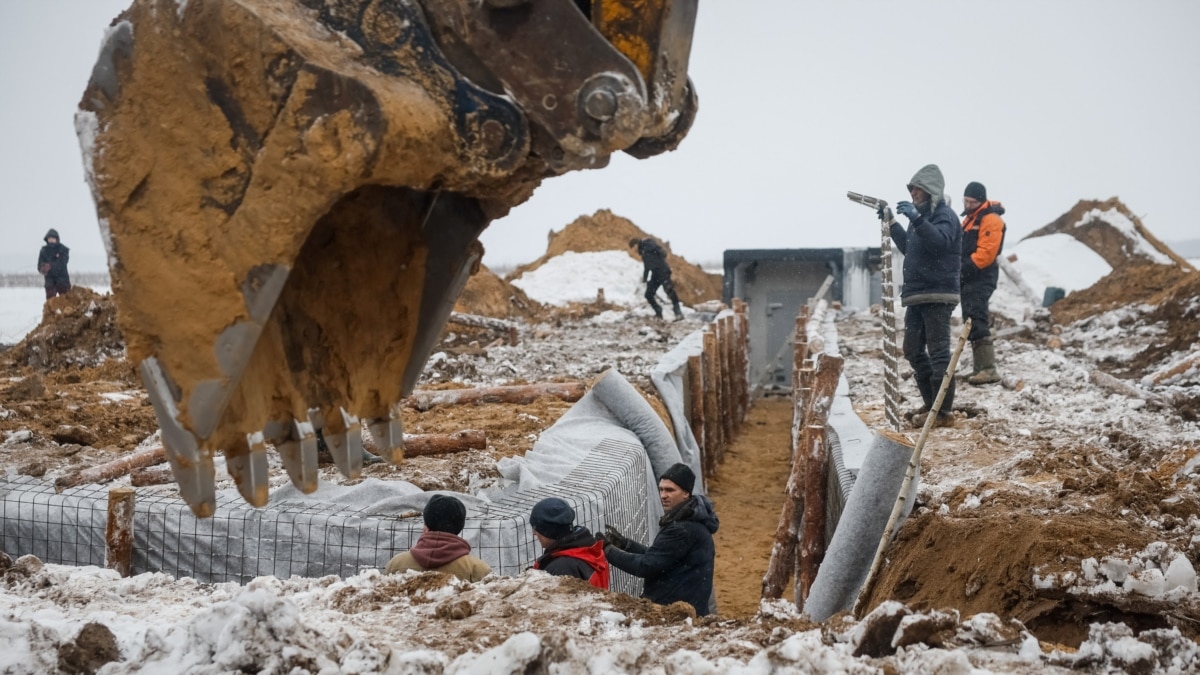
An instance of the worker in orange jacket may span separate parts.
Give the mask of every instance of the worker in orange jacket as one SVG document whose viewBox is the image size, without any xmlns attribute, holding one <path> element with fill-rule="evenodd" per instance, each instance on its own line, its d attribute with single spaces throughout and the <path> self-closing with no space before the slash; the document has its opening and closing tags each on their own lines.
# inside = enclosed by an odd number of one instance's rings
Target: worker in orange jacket
<svg viewBox="0 0 1200 675">
<path fill-rule="evenodd" d="M 1006 226 L 1001 216 L 1006 212 L 1000 202 L 988 200 L 985 186 L 978 182 L 969 182 L 964 191 L 963 229 L 960 282 L 963 317 L 973 320 L 969 338 L 972 343 L 974 370 L 966 379 L 972 386 L 999 382 L 1000 378 L 996 366 L 994 345 L 989 326 L 989 300 L 997 286 L 999 275 L 999 256 L 1002 250 Z"/>
</svg>

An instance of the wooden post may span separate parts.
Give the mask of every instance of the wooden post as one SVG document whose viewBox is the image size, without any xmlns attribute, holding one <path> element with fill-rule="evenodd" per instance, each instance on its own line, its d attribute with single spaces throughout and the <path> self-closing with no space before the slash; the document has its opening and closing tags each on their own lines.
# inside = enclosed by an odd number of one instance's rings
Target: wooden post
<svg viewBox="0 0 1200 675">
<path fill-rule="evenodd" d="M 153 485 L 159 485 L 171 483 L 174 479 L 172 471 L 169 466 L 153 466 L 134 470 L 130 474 L 130 484 L 135 487 L 143 487 Z"/>
<path fill-rule="evenodd" d="M 763 599 L 775 599 L 780 597 L 798 563 L 797 547 L 802 519 L 810 516 L 810 509 L 805 505 L 821 496 L 823 489 L 809 492 L 811 470 L 809 459 L 812 455 L 814 443 L 818 443 L 818 450 L 824 455 L 824 429 L 844 363 L 843 358 L 821 353 L 817 358 L 809 407 L 804 413 L 805 424 L 794 418 L 793 429 L 799 436 L 785 493 L 785 502 L 781 512 L 774 545 L 763 582 Z M 821 538 L 818 547 L 809 552 L 811 556 L 824 556 L 824 501 L 817 505 L 812 505 L 812 517 L 820 516 Z M 808 528 L 806 524 L 805 530 L 807 546 Z M 798 575 L 797 582 L 801 581 L 804 575 Z M 818 440 L 814 441 L 814 435 L 819 433 Z M 807 575 L 806 568 L 799 569 Z M 815 567 L 811 576 L 815 579 Z M 817 557 L 815 564 L 820 565 Z"/>
<path fill-rule="evenodd" d="M 803 450 L 804 478 L 804 492 L 802 525 L 803 531 L 799 549 L 796 591 L 796 602 L 798 607 L 803 606 L 824 556 L 826 548 L 826 508 L 828 469 L 825 424 L 807 426 L 804 435 L 807 445 Z"/>
<path fill-rule="evenodd" d="M 714 324 L 710 324 L 703 336 L 703 354 L 705 365 L 704 381 L 705 411 L 706 421 L 709 425 L 706 434 L 706 439 L 712 439 L 709 448 L 715 467 L 720 464 L 723 452 L 722 447 L 724 443 L 718 400 L 719 381 L 720 373 Z"/>
<path fill-rule="evenodd" d="M 773 547 L 769 558 L 767 570 L 762 581 L 762 598 L 771 600 L 780 598 L 792 575 L 796 560 L 797 544 L 804 503 L 803 480 L 803 456 L 798 454 L 792 464 L 785 490 L 785 499 L 782 507 Z"/>
<path fill-rule="evenodd" d="M 106 547 L 105 564 L 107 568 L 114 569 L 123 577 L 130 576 L 132 569 L 133 545 L 133 521 L 136 491 L 129 487 L 117 487 L 109 491 L 106 533 L 105 537 Z"/>
<path fill-rule="evenodd" d="M 701 453 L 701 466 L 705 477 L 712 477 L 712 469 L 704 435 L 705 431 L 703 397 L 703 381 L 701 359 L 700 355 L 692 355 L 688 357 L 686 369 L 688 399 L 687 404 L 687 414 L 691 429 Z"/>
<path fill-rule="evenodd" d="M 725 447 L 731 444 L 735 435 L 735 426 L 734 403 L 732 385 L 731 344 L 732 340 L 732 316 L 726 316 L 719 320 L 718 338 L 719 354 L 721 365 L 721 409 L 724 413 L 721 418 L 724 425 Z"/>
</svg>

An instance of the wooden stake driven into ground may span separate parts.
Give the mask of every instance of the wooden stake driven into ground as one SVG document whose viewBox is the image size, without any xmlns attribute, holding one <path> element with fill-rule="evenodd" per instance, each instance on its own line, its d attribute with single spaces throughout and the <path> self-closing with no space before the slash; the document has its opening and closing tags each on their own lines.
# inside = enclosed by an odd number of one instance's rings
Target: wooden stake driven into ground
<svg viewBox="0 0 1200 675">
<path fill-rule="evenodd" d="M 532 384 L 462 389 L 432 390 L 416 390 L 402 402 L 404 406 L 424 412 L 438 405 L 454 405 L 474 403 L 504 403 L 525 404 L 530 403 L 544 396 L 551 396 L 567 402 L 574 402 L 582 398 L 586 390 L 585 385 L 580 382 L 553 382 Z"/>
<path fill-rule="evenodd" d="M 132 568 L 133 546 L 133 521 L 136 491 L 129 487 L 112 488 L 109 493 L 105 539 L 106 544 L 105 567 L 116 570 L 122 577 L 130 576 Z"/>
<path fill-rule="evenodd" d="M 786 499 L 780 515 L 774 544 L 763 581 L 763 599 L 776 599 L 780 597 L 796 567 L 801 521 L 806 518 L 819 518 L 820 522 L 811 525 L 821 533 L 819 542 L 815 542 L 805 555 L 805 560 L 814 567 L 810 575 L 815 578 L 815 569 L 823 552 L 824 502 L 805 507 L 809 499 L 815 500 L 817 496 L 805 494 L 809 485 L 823 479 L 819 478 L 821 463 L 811 466 L 807 460 L 815 444 L 824 456 L 824 429 L 844 363 L 841 357 L 825 354 L 817 354 L 809 405 L 802 423 L 802 447 L 809 450 L 796 455 L 785 489 Z M 797 571 L 807 579 L 809 570 L 805 568 Z M 820 440 L 814 440 L 813 435 L 820 433 Z"/>
<path fill-rule="evenodd" d="M 84 484 L 108 482 L 125 475 L 136 469 L 162 463 L 166 461 L 165 449 L 161 446 L 156 446 L 138 451 L 101 465 L 82 470 L 78 472 L 60 477 L 55 483 L 57 488 L 64 489 Z"/>
</svg>

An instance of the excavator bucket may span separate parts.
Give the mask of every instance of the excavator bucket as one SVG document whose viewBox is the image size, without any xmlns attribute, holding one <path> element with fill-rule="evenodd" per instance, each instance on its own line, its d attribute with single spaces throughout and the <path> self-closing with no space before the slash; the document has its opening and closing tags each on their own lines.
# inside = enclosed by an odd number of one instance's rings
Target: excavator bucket
<svg viewBox="0 0 1200 675">
<path fill-rule="evenodd" d="M 685 77 L 696 0 L 624 3 L 641 21 L 599 22 L 617 11 L 570 0 L 224 0 L 186 3 L 169 0 L 137 0 L 109 27 L 75 121 L 108 254 L 120 326 L 156 412 L 169 460 L 183 497 L 198 517 L 215 511 L 214 453 L 224 452 L 227 468 L 247 503 L 267 503 L 270 447 L 275 448 L 292 483 L 308 493 L 318 486 L 318 446 L 323 443 L 341 473 L 355 477 L 362 468 L 364 432 L 388 462 L 404 459 L 398 404 L 412 389 L 456 299 L 484 253 L 477 239 L 486 225 L 529 197 L 542 179 L 575 169 L 601 167 L 618 150 L 644 155 L 675 147 L 695 111 L 696 98 Z M 636 32 L 652 52 L 649 60 L 613 45 L 603 26 L 614 36 Z"/>
</svg>

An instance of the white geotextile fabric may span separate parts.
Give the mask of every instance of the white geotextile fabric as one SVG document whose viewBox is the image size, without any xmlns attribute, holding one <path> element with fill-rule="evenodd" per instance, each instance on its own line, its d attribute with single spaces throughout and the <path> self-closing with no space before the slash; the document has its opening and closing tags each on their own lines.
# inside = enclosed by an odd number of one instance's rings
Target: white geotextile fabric
<svg viewBox="0 0 1200 675">
<path fill-rule="evenodd" d="M 860 589 L 866 581 L 877 548 L 897 499 L 913 449 L 876 435 L 856 480 L 803 609 L 812 620 L 820 622 L 839 612 L 852 609 Z M 919 469 L 911 484 L 899 519 L 892 534 L 897 531 L 911 510 L 919 482 Z"/>
<path fill-rule="evenodd" d="M 702 354 L 703 348 L 703 331 L 699 330 L 687 335 L 672 349 L 662 356 L 649 375 L 667 409 L 675 431 L 675 439 L 682 462 L 688 465 L 696 475 L 696 486 L 694 492 L 698 494 L 707 494 L 702 468 L 700 449 L 686 414 L 685 397 L 687 363 L 690 356 Z M 717 316 L 725 316 L 727 310 Z"/>
</svg>

